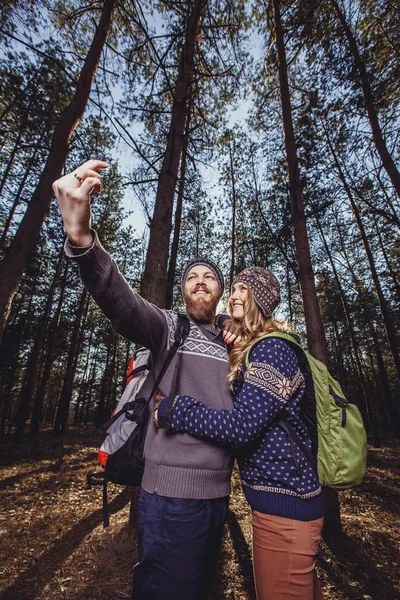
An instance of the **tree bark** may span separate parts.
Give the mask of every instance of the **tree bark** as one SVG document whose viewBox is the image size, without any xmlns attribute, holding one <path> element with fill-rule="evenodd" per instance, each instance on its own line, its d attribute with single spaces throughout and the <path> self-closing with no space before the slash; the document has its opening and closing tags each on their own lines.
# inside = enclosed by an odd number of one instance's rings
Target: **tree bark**
<svg viewBox="0 0 400 600">
<path fill-rule="evenodd" d="M 12 151 L 10 155 L 2 177 L 0 181 L 0 197 L 2 193 L 7 180 L 10 173 L 16 156 L 20 149 L 20 142 L 23 134 L 27 126 L 30 108 L 30 102 L 25 110 L 15 143 Z"/>
<path fill-rule="evenodd" d="M 8 317 L 13 296 L 30 254 L 37 242 L 38 236 L 52 199 L 52 184 L 61 174 L 68 152 L 68 144 L 74 130 L 83 116 L 88 101 L 92 83 L 110 29 L 111 21 L 115 0 L 105 0 L 103 6 L 101 17 L 79 78 L 75 93 L 71 101 L 62 114 L 54 129 L 48 158 L 33 195 L 15 236 L 0 267 L 0 279 L 2 283 L 0 290 L 0 342 L 4 331 L 4 327 Z"/>
<path fill-rule="evenodd" d="M 64 299 L 68 268 L 68 262 L 65 262 L 64 273 L 61 282 L 60 294 L 55 315 L 54 316 L 47 342 L 45 366 L 41 375 L 39 384 L 35 394 L 34 402 L 31 425 L 31 432 L 34 436 L 38 432 L 40 424 L 42 420 L 43 407 L 46 387 L 51 371 L 52 364 L 54 359 L 53 352 L 57 336 L 58 326 L 60 319 L 61 311 Z"/>
<path fill-rule="evenodd" d="M 165 303 L 165 307 L 169 309 L 172 307 L 173 301 L 173 292 L 180 236 L 183 201 L 186 178 L 187 153 L 189 138 L 190 116 L 190 110 L 187 117 L 185 135 L 181 161 L 180 176 L 174 222 L 174 231 L 167 278 L 167 290 Z"/>
<path fill-rule="evenodd" d="M 24 382 L 22 387 L 19 410 L 16 425 L 15 440 L 19 442 L 22 440 L 25 428 L 26 421 L 28 417 L 37 373 L 37 367 L 39 360 L 39 356 L 42 349 L 46 326 L 51 310 L 55 290 L 61 269 L 63 254 L 63 249 L 62 247 L 54 276 L 48 294 L 44 312 L 38 324 L 37 332 L 32 350 L 28 358 Z M 32 433 L 37 433 L 36 427 L 32 428 L 31 422 L 31 429 Z"/>
<path fill-rule="evenodd" d="M 237 203 L 235 181 L 234 165 L 233 158 L 232 139 L 233 135 L 229 134 L 228 142 L 229 144 L 230 173 L 232 191 L 231 189 L 232 201 L 232 212 L 231 235 L 231 259 L 229 281 L 229 290 L 231 290 L 233 284 L 235 265 L 235 258 L 236 236 L 236 205 Z"/>
<path fill-rule="evenodd" d="M 167 144 L 159 177 L 154 212 L 150 229 L 149 245 L 146 257 L 146 264 L 140 291 L 141 296 L 157 305 L 161 308 L 165 306 L 167 285 L 167 271 L 170 235 L 172 226 L 172 219 L 173 203 L 180 160 L 184 142 L 184 134 L 187 111 L 187 104 L 193 68 L 193 61 L 196 39 L 199 31 L 202 14 L 206 7 L 208 0 L 194 0 L 190 4 L 191 10 L 187 23 L 187 33 L 185 42 L 182 49 L 179 66 L 179 72 L 175 88 L 170 125 Z"/>
<path fill-rule="evenodd" d="M 29 175 L 32 168 L 35 163 L 37 153 L 40 146 L 42 142 L 42 138 L 40 138 L 28 163 L 21 181 L 15 196 L 14 201 L 7 218 L 1 235 L 0 244 L 0 252 L 5 245 L 9 230 L 16 210 L 19 204 L 21 197 L 22 192 Z"/>
<path fill-rule="evenodd" d="M 82 322 L 88 294 L 85 288 L 82 293 L 76 317 L 71 341 L 68 356 L 67 366 L 58 406 L 54 430 L 54 434 L 57 435 L 64 433 L 67 424 L 69 408 L 70 404 L 73 386 L 73 382 L 79 350 L 81 335 Z"/>
<path fill-rule="evenodd" d="M 374 447 L 379 448 L 380 446 L 379 425 L 373 417 L 370 399 L 367 388 L 359 354 L 357 341 L 351 318 L 349 305 L 341 283 L 340 279 L 321 225 L 318 215 L 316 215 L 316 221 L 323 243 L 327 255 L 329 260 L 342 302 L 343 307 L 350 338 L 352 350 L 355 361 L 359 382 L 361 388 L 363 401 L 368 423 L 369 429 L 372 433 L 373 437 Z"/>
<path fill-rule="evenodd" d="M 279 0 L 273 0 L 273 5 L 279 76 L 285 143 L 288 164 L 289 186 L 297 259 L 299 269 L 298 273 L 304 307 L 305 318 L 307 329 L 307 339 L 310 352 L 318 359 L 328 365 L 328 355 L 323 325 L 318 303 L 307 233 L 306 222 L 295 138 L 293 125 L 291 104 L 288 81 L 286 54 L 281 17 Z"/>
</svg>

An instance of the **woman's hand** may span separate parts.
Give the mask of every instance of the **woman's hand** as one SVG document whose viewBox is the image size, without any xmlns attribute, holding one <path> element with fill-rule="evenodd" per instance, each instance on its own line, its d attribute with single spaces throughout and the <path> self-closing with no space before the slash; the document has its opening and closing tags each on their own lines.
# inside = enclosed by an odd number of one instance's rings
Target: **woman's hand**
<svg viewBox="0 0 400 600">
<path fill-rule="evenodd" d="M 234 343 L 235 344 L 241 341 L 240 330 L 240 326 L 236 322 L 229 318 L 228 318 L 223 321 L 222 325 L 223 329 L 222 334 L 225 344 L 230 344 Z"/>
</svg>

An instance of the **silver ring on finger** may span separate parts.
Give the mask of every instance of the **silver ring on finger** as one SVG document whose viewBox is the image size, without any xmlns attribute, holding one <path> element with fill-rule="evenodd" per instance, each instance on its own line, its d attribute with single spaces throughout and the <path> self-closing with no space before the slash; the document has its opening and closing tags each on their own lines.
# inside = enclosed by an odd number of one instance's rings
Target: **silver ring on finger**
<svg viewBox="0 0 400 600">
<path fill-rule="evenodd" d="M 74 173 L 74 177 L 81 183 L 83 180 L 82 176 L 81 178 L 77 173 Z"/>
</svg>

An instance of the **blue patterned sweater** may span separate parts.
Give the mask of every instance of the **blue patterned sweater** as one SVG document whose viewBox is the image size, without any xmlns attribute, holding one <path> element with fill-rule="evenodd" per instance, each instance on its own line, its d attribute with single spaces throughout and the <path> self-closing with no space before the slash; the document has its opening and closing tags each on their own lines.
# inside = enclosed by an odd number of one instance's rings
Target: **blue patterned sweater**
<svg viewBox="0 0 400 600">
<path fill-rule="evenodd" d="M 299 404 L 304 394 L 304 378 L 300 370 L 296 354 L 290 346 L 282 340 L 274 338 L 265 338 L 256 345 L 250 354 L 248 367 L 241 385 L 237 384 L 234 393 L 234 410 L 218 410 L 210 409 L 198 400 L 184 395 L 177 396 L 174 402 L 170 420 L 166 419 L 168 399 L 161 401 L 158 414 L 159 419 L 176 432 L 185 433 L 226 445 L 238 451 L 237 456 L 244 493 L 252 508 L 260 512 L 306 521 L 316 519 L 323 515 L 324 507 L 319 482 L 308 461 L 297 448 L 297 461 L 293 459 L 290 443 L 286 434 L 276 422 L 285 412 L 287 420 L 311 450 L 311 442 L 306 427 L 301 421 Z"/>
</svg>

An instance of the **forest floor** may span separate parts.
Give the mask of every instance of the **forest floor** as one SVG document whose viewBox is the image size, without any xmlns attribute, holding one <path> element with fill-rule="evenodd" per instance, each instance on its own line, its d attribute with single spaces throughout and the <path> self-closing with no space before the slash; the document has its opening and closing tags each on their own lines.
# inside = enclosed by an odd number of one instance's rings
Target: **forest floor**
<svg viewBox="0 0 400 600">
<path fill-rule="evenodd" d="M 86 474 L 96 469 L 97 435 L 90 430 L 71 431 L 62 438 L 53 438 L 50 431 L 44 432 L 34 441 L 28 440 L 18 446 L 6 440 L 0 447 L 0 597 L 5 600 L 114 600 L 130 598 L 131 570 L 136 558 L 135 542 L 128 529 L 130 490 L 109 485 L 110 527 L 103 529 L 101 487 L 87 489 Z M 398 600 L 400 596 L 400 530 L 400 445 L 392 441 L 388 446 L 369 450 L 369 466 L 364 483 L 356 489 L 340 493 L 344 536 L 344 545 L 339 553 L 334 554 L 322 543 L 318 564 L 318 571 L 326 600 Z M 251 537 L 250 514 L 235 473 L 229 513 L 217 577 L 211 600 L 255 600 L 251 564 Z"/>
</svg>

